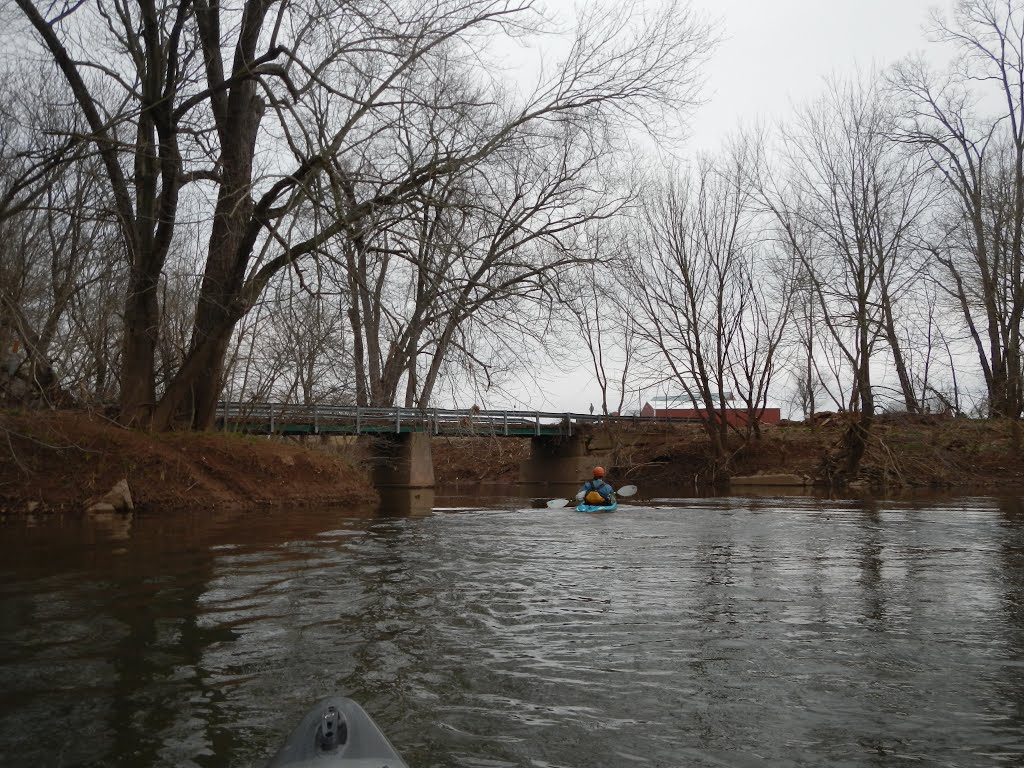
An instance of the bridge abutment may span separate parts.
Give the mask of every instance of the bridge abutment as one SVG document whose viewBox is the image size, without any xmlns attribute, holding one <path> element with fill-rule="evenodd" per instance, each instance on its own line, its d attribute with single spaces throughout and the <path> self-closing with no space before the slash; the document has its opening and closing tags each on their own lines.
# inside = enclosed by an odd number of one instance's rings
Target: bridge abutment
<svg viewBox="0 0 1024 768">
<path fill-rule="evenodd" d="M 375 485 L 382 487 L 433 488 L 435 482 L 430 443 L 431 435 L 425 432 L 406 432 L 387 435 L 375 436 L 375 455 L 373 478 Z"/>
<path fill-rule="evenodd" d="M 537 436 L 531 438 L 531 457 L 521 464 L 520 474 L 522 483 L 582 482 L 590 478 L 593 464 L 603 457 L 588 452 L 586 441 L 582 435 L 572 436 Z"/>
</svg>

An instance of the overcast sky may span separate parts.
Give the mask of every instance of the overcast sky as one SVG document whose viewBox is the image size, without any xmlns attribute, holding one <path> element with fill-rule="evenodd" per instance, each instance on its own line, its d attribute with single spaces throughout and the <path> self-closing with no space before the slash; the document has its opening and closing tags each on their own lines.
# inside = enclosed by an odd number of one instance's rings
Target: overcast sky
<svg viewBox="0 0 1024 768">
<path fill-rule="evenodd" d="M 693 7 L 721 20 L 723 39 L 707 68 L 709 102 L 695 115 L 691 145 L 704 149 L 716 149 L 719 135 L 758 118 L 785 118 L 794 103 L 804 103 L 821 93 L 824 79 L 833 73 L 842 74 L 889 64 L 928 45 L 923 29 L 931 7 L 950 8 L 951 2 L 931 0 L 691 0 Z"/>
<path fill-rule="evenodd" d="M 693 117 L 685 153 L 718 149 L 721 139 L 744 124 L 787 118 L 795 104 L 805 103 L 821 93 L 827 76 L 852 74 L 858 69 L 882 68 L 900 58 L 929 47 L 924 29 L 932 7 L 949 10 L 953 0 L 724 0 L 691 0 L 693 7 L 718 20 L 722 40 L 706 68 L 708 101 Z M 591 403 L 600 408 L 600 392 L 586 371 L 558 373 L 564 366 L 550 364 L 545 380 L 537 381 L 537 389 L 522 394 L 523 405 L 556 411 L 586 412 Z M 574 4 L 571 0 L 545 0 L 546 7 L 554 14 L 571 14 Z M 490 407 L 514 406 L 512 402 L 493 402 Z"/>
</svg>

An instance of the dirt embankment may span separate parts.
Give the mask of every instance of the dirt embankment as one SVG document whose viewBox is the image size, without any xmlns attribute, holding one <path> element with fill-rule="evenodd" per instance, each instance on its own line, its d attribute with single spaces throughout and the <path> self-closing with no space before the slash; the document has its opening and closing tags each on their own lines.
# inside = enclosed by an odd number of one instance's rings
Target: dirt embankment
<svg viewBox="0 0 1024 768">
<path fill-rule="evenodd" d="M 665 425 L 636 429 L 627 423 L 595 431 L 591 445 L 606 449 L 600 455 L 619 482 L 665 485 L 677 484 L 683 489 L 727 483 L 730 476 L 788 474 L 807 478 L 810 485 L 823 483 L 822 471 L 827 457 L 838 449 L 846 424 L 841 417 L 818 419 L 815 424 L 791 423 L 763 428 L 761 439 L 745 442 L 736 434 L 725 469 L 716 469 L 708 451 L 708 440 L 699 425 Z M 1006 420 L 945 419 L 932 416 L 877 416 L 857 480 L 860 486 L 881 490 L 905 488 L 954 488 L 968 490 L 1024 487 L 1024 454 L 1012 423 Z M 516 480 L 519 462 L 529 457 L 529 438 L 463 438 L 433 441 L 435 475 L 439 483 Z"/>
<path fill-rule="evenodd" d="M 214 433 L 151 434 L 123 429 L 108 421 L 78 412 L 0 412 L 0 512 L 43 510 L 78 510 L 126 478 L 135 505 L 142 510 L 269 507 L 302 504 L 370 504 L 377 500 L 366 466 L 355 452 L 290 441 Z M 619 483 L 677 485 L 681 491 L 727 481 L 729 475 L 794 474 L 818 483 L 825 458 L 838 447 L 845 424 L 838 418 L 823 423 L 783 425 L 765 428 L 762 437 L 743 446 L 737 437 L 725 471 L 712 472 L 707 438 L 696 424 L 637 429 L 627 423 L 599 428 L 591 436 L 591 446 Z M 953 488 L 968 491 L 1024 488 L 1024 453 L 1020 445 L 1020 431 L 1009 422 L 903 416 L 878 418 L 857 481 L 880 490 L 918 487 Z M 436 437 L 431 444 L 437 484 L 517 481 L 521 462 L 530 457 L 530 438 Z"/>
<path fill-rule="evenodd" d="M 134 505 L 143 511 L 182 508 L 249 508 L 299 504 L 370 503 L 378 498 L 366 474 L 351 457 L 290 442 L 218 433 L 178 433 L 152 434 L 124 429 L 104 419 L 73 412 L 7 412 L 0 412 L 0 511 L 81 510 L 89 500 L 103 495 L 122 479 L 127 479 Z"/>
</svg>

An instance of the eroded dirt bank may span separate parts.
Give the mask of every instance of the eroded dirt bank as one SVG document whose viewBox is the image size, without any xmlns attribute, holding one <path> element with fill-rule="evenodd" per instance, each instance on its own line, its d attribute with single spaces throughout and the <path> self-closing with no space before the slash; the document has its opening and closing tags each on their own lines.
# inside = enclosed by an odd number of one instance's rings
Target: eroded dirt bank
<svg viewBox="0 0 1024 768">
<path fill-rule="evenodd" d="M 7 512 L 84 509 L 87 501 L 105 493 L 121 480 L 127 479 L 134 505 L 141 510 L 272 507 L 297 504 L 372 503 L 377 498 L 365 472 L 344 455 L 288 441 L 215 433 L 176 433 L 152 434 L 124 429 L 100 417 L 70 412 L 1 412 L 0 417 L 0 509 Z"/>
<path fill-rule="evenodd" d="M 761 439 L 745 443 L 736 435 L 725 468 L 716 468 L 708 453 L 708 440 L 698 425 L 667 425 L 639 430 L 627 423 L 595 429 L 590 444 L 620 483 L 678 484 L 681 489 L 727 483 L 730 476 L 788 474 L 807 478 L 809 484 L 822 483 L 823 460 L 838 447 L 846 424 L 838 417 L 819 419 L 816 424 L 792 423 L 763 428 Z M 877 417 L 857 482 L 861 486 L 880 490 L 918 487 L 972 490 L 1024 487 L 1024 454 L 1011 422 L 901 415 Z M 513 481 L 518 477 L 519 462 L 529 457 L 529 438 L 435 438 L 433 445 L 435 472 L 438 483 Z"/>
<path fill-rule="evenodd" d="M 0 511 L 79 510 L 123 479 L 128 481 L 135 506 L 142 510 L 281 507 L 297 504 L 367 504 L 377 500 L 366 465 L 355 450 L 293 441 L 211 433 L 150 434 L 126 430 L 102 418 L 75 412 L 28 412 L 0 411 Z M 844 424 L 837 418 L 812 425 L 800 423 L 765 428 L 761 439 L 744 446 L 737 436 L 726 469 L 712 470 L 706 438 L 696 424 L 637 429 L 627 423 L 597 428 L 589 443 L 618 483 L 677 485 L 683 494 L 697 486 L 727 483 L 729 475 L 793 474 L 818 483 L 823 460 L 839 443 Z M 1011 422 L 902 416 L 878 418 L 858 481 L 864 486 L 882 490 L 919 487 L 980 492 L 1024 487 L 1024 452 Z M 521 462 L 529 457 L 529 438 L 435 437 L 432 448 L 437 484 L 516 482 Z"/>
</svg>

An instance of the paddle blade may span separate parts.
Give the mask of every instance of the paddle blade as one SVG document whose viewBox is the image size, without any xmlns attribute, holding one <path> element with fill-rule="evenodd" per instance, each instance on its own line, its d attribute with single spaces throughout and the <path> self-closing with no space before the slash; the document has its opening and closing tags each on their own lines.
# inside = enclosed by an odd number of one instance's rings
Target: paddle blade
<svg viewBox="0 0 1024 768">
<path fill-rule="evenodd" d="M 564 507 L 569 503 L 569 499 L 552 499 L 545 504 L 549 508 L 560 508 Z"/>
<path fill-rule="evenodd" d="M 636 485 L 626 485 L 621 488 L 616 492 L 617 496 L 628 497 L 636 494 L 638 489 Z"/>
</svg>

